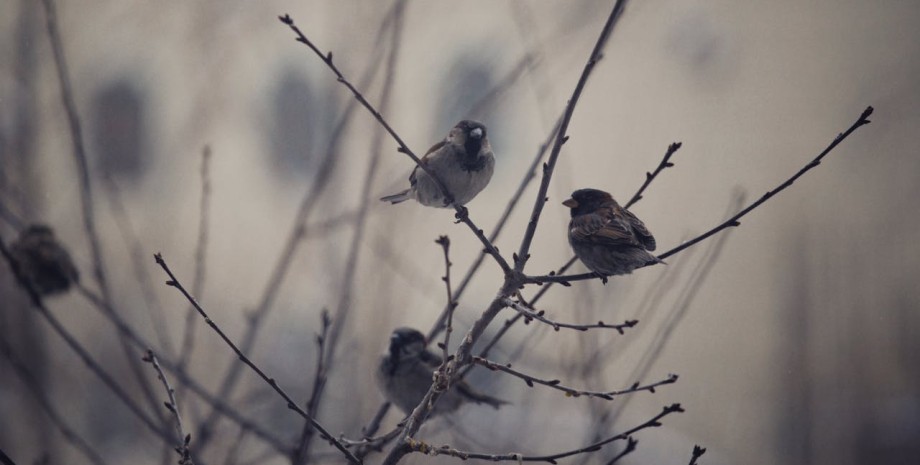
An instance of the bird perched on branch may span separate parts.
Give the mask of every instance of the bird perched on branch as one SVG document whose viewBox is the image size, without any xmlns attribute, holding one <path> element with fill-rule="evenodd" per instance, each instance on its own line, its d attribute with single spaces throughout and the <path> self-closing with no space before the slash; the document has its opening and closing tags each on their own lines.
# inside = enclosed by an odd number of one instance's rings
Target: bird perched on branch
<svg viewBox="0 0 920 465">
<path fill-rule="evenodd" d="M 381 359 L 377 372 L 376 381 L 387 399 L 408 415 L 422 400 L 432 384 L 434 371 L 442 364 L 441 357 L 426 349 L 425 336 L 417 330 L 410 328 L 397 328 L 391 335 L 388 353 Z M 463 404 L 468 402 L 485 403 L 496 409 L 507 402 L 478 392 L 462 380 L 452 384 L 448 390 L 443 393 L 432 411 L 432 415 L 455 411 Z"/>
<path fill-rule="evenodd" d="M 656 241 L 641 220 L 617 203 L 609 193 L 595 189 L 581 189 L 575 191 L 563 204 L 571 209 L 571 219 L 569 223 L 568 239 L 576 255 L 590 270 L 603 277 L 631 273 L 634 269 L 658 263 L 665 263 L 649 252 L 656 249 Z"/>
<path fill-rule="evenodd" d="M 30 283 L 37 293 L 42 296 L 51 295 L 67 291 L 71 285 L 77 282 L 79 278 L 79 273 L 66 249 L 58 242 L 52 229 L 45 225 L 31 225 L 21 232 L 19 237 L 10 247 L 11 254 L 16 263 L 17 271 L 21 278 Z"/>
<path fill-rule="evenodd" d="M 409 177 L 410 187 L 403 191 L 379 199 L 396 204 L 413 198 L 423 205 L 444 208 L 450 207 L 452 203 L 461 207 L 470 201 L 487 186 L 494 172 L 495 158 L 488 140 L 486 127 L 481 123 L 469 120 L 463 120 L 456 124 L 449 132 L 445 139 L 431 147 L 421 159 L 421 163 L 441 181 L 448 192 L 449 196 L 445 196 L 434 179 L 424 170 L 416 166 Z"/>
</svg>

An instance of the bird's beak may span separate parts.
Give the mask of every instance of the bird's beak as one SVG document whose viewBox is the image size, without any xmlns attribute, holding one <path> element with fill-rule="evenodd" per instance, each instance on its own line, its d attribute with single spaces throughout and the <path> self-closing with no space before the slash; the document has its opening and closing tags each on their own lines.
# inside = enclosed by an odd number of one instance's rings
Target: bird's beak
<svg viewBox="0 0 920 465">
<path fill-rule="evenodd" d="M 470 132 L 470 136 L 476 139 L 480 139 L 481 138 L 483 134 L 483 130 L 480 128 L 476 128 L 471 131 Z"/>
<path fill-rule="evenodd" d="M 563 205 L 570 208 L 574 208 L 578 207 L 578 202 L 575 200 L 570 198 L 562 202 Z"/>
</svg>

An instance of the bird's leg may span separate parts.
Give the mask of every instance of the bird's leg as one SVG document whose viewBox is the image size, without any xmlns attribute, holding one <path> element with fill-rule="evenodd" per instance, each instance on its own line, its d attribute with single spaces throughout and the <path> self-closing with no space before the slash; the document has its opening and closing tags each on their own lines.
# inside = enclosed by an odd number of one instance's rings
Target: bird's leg
<svg viewBox="0 0 920 465">
<path fill-rule="evenodd" d="M 608 281 L 608 276 L 605 275 L 598 272 L 594 272 L 595 275 L 601 280 L 604 285 L 606 285 Z"/>
<path fill-rule="evenodd" d="M 455 223 L 459 223 L 464 221 L 464 220 L 468 218 L 468 209 L 464 206 L 454 206 L 458 209 L 455 215 L 456 220 Z"/>
</svg>

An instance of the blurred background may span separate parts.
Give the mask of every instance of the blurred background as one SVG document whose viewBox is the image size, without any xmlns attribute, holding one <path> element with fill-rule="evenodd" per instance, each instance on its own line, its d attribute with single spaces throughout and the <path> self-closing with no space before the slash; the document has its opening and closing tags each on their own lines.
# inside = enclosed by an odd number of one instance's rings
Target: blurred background
<svg viewBox="0 0 920 465">
<path fill-rule="evenodd" d="M 358 439 L 383 400 L 372 374 L 395 326 L 432 327 L 445 304 L 442 254 L 434 239 L 449 234 L 455 287 L 480 254 L 481 244 L 447 211 L 375 200 L 403 187 L 412 164 L 326 67 L 276 17 L 286 12 L 383 114 L 416 153 L 423 152 L 461 118 L 477 118 L 487 125 L 498 164 L 490 186 L 468 205 L 473 220 L 490 234 L 566 104 L 613 2 L 373 2 L 341 1 L 57 2 L 57 21 L 86 152 L 106 288 L 97 282 L 81 204 L 81 183 L 42 1 L 5 0 L 0 9 L 0 236 L 9 244 L 26 223 L 47 223 L 70 249 L 89 295 L 105 295 L 114 311 L 169 365 L 185 364 L 185 382 L 169 371 L 198 463 L 290 463 L 304 423 L 190 311 L 151 256 L 158 251 L 226 333 L 300 403 L 312 393 L 322 309 L 332 314 L 335 349 L 327 354 L 328 379 L 316 416 L 331 432 Z M 741 226 L 630 276 L 552 288 L 537 306 L 556 320 L 575 323 L 641 321 L 623 336 L 607 330 L 557 332 L 536 322 L 511 326 L 489 357 L 537 376 L 585 389 L 612 390 L 680 375 L 678 383 L 611 401 L 575 399 L 477 368 L 469 378 L 474 385 L 512 403 L 499 411 L 477 405 L 425 424 L 420 439 L 482 452 L 538 454 L 574 449 L 641 424 L 675 401 L 688 410 L 636 435 L 639 448 L 621 463 L 687 463 L 694 443 L 709 449 L 700 463 L 803 464 L 911 463 L 920 451 L 920 260 L 915 200 L 920 197 L 920 160 L 914 139 L 920 124 L 920 4 L 913 1 L 736 2 L 663 0 L 628 4 L 575 111 L 526 271 L 544 275 L 572 256 L 564 235 L 569 212 L 559 204 L 576 187 L 601 187 L 625 203 L 675 140 L 684 144 L 632 211 L 645 221 L 664 251 L 726 219 L 742 191 L 751 202 L 799 170 L 872 104 L 874 117 L 795 184 L 744 219 Z M 170 444 L 143 424 L 33 310 L 5 262 L 0 274 L 0 448 L 18 463 L 170 463 L 178 459 Z M 76 291 L 45 300 L 52 313 L 157 425 L 172 433 L 157 375 L 85 293 Z M 452 348 L 496 293 L 502 275 L 496 265 L 486 259 L 459 301 Z M 519 247 L 539 181 L 530 184 L 495 244 L 507 255 Z M 315 437 L 304 463 L 342 463 L 338 452 Z M 610 446 L 569 463 L 606 463 L 622 449 Z M 404 463 L 443 463 L 457 460 L 414 455 Z M 514 312 L 507 308 L 488 330 L 491 337 Z M 401 415 L 391 410 L 380 431 L 390 431 Z M 236 416 L 213 414 L 215 396 Z M 77 448 L 68 428 L 93 450 Z"/>
</svg>

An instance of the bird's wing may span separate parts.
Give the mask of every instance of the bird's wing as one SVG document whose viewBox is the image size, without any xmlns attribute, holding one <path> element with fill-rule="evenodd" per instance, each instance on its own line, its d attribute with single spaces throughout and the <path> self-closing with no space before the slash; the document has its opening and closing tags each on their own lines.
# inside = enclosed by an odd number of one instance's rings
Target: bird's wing
<svg viewBox="0 0 920 465">
<path fill-rule="evenodd" d="M 637 218 L 633 213 L 625 209 L 620 210 L 629 226 L 635 234 L 636 239 L 640 242 L 645 249 L 649 251 L 654 251 L 657 247 L 655 238 L 653 236 L 648 230 L 642 221 Z"/>
<path fill-rule="evenodd" d="M 605 211 L 601 210 L 597 213 L 591 213 L 577 216 L 572 218 L 569 228 L 570 235 L 573 241 L 583 242 L 614 246 L 620 246 L 643 247 L 643 244 L 637 241 L 632 229 L 628 223 L 615 216 L 610 210 Z"/>
<path fill-rule="evenodd" d="M 432 154 L 438 150 L 446 144 L 446 140 L 443 140 L 430 147 L 420 160 L 420 163 L 427 164 L 428 160 L 428 155 Z M 417 174 L 420 168 L 417 164 L 413 169 L 411 174 L 409 178 L 411 186 L 415 186 L 417 181 Z"/>
</svg>

